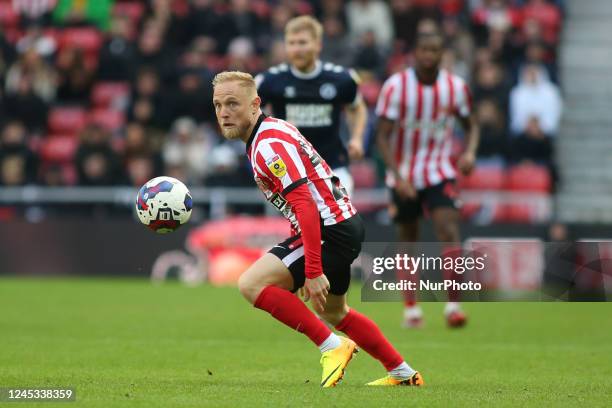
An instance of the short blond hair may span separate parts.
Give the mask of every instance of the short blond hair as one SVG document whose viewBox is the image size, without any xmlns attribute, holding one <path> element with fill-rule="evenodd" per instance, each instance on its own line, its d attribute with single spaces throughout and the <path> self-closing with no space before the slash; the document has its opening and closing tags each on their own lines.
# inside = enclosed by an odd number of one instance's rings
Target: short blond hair
<svg viewBox="0 0 612 408">
<path fill-rule="evenodd" d="M 248 73 L 239 71 L 225 71 L 217 74 L 214 78 L 212 82 L 213 90 L 217 85 L 228 82 L 238 82 L 241 87 L 245 88 L 250 95 L 257 95 L 257 87 L 254 79 L 252 75 Z"/>
<path fill-rule="evenodd" d="M 315 39 L 315 40 L 320 41 L 323 35 L 323 28 L 320 22 L 311 16 L 305 15 L 303 16 L 296 17 L 289 20 L 285 27 L 285 36 L 289 34 L 295 33 L 303 31 L 309 31 Z"/>
</svg>

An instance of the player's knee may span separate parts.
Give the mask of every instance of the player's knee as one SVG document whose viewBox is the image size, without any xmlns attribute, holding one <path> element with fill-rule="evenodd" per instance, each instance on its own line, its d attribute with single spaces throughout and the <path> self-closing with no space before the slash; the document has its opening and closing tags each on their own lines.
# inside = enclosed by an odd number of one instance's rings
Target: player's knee
<svg viewBox="0 0 612 408">
<path fill-rule="evenodd" d="M 459 240 L 459 233 L 458 226 L 453 222 L 439 222 L 434 225 L 434 228 L 437 239 L 442 242 L 453 242 Z"/>
<path fill-rule="evenodd" d="M 327 309 L 320 314 L 320 317 L 333 326 L 337 326 L 344 318 L 348 314 L 349 310 L 348 305 L 343 305 L 342 307 L 331 309 Z"/>
<path fill-rule="evenodd" d="M 247 273 L 243 273 L 240 277 L 238 281 L 238 288 L 240 292 L 250 303 L 254 304 L 262 288 L 260 284 Z"/>
</svg>

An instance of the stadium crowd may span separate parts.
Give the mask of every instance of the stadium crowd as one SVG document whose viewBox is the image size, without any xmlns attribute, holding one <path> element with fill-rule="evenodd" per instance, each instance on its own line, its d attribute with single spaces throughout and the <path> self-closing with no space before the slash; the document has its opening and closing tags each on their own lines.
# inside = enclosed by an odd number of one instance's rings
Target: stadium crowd
<svg viewBox="0 0 612 408">
<path fill-rule="evenodd" d="M 444 66 L 464 77 L 472 87 L 476 114 L 483 131 L 478 156 L 478 168 L 505 171 L 511 165 L 527 162 L 542 166 L 555 179 L 553 152 L 562 110 L 557 68 L 557 54 L 563 21 L 563 0 L 191 0 L 49 0 L 38 2 L 23 0 L 0 0 L 0 185 L 139 185 L 159 173 L 176 177 L 192 185 L 226 186 L 252 185 L 242 147 L 224 141 L 217 131 L 211 98 L 213 74 L 224 69 L 235 69 L 256 73 L 284 61 L 283 30 L 286 22 L 296 15 L 313 14 L 322 22 L 325 32 L 322 59 L 357 69 L 362 80 L 361 91 L 371 111 L 385 78 L 410 64 L 416 32 L 439 29 L 445 34 L 448 48 L 444 56 Z M 372 142 L 374 117 L 372 113 L 366 138 L 368 162 L 376 162 L 377 155 Z M 382 178 L 366 178 L 374 185 L 382 185 Z"/>
</svg>

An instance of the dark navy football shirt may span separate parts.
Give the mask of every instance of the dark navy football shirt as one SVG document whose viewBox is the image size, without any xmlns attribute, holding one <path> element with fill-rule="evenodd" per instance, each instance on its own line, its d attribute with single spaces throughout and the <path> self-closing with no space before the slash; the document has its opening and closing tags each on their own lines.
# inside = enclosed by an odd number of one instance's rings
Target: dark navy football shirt
<svg viewBox="0 0 612 408">
<path fill-rule="evenodd" d="M 259 75 L 255 78 L 258 88 L 258 93 L 262 100 L 262 105 L 271 104 L 274 116 L 285 120 L 296 126 L 299 130 L 311 143 L 327 163 L 333 168 L 349 165 L 347 150 L 340 136 L 340 119 L 343 108 L 348 104 L 356 104 L 360 97 L 358 91 L 358 77 L 354 71 L 334 64 L 318 61 L 316 67 L 313 72 L 306 74 L 299 72 L 287 64 L 280 64 Z"/>
</svg>

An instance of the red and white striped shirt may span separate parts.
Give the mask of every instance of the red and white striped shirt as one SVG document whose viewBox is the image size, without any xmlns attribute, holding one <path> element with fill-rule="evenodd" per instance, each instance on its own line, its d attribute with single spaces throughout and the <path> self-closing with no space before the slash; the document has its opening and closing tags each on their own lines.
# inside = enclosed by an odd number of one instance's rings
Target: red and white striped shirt
<svg viewBox="0 0 612 408">
<path fill-rule="evenodd" d="M 286 196 L 290 191 L 305 183 L 317 207 L 321 220 L 325 226 L 333 225 L 352 217 L 356 212 L 343 186 L 327 164 L 310 144 L 293 125 L 285 121 L 263 115 L 259 119 L 247 144 L 247 153 L 253 169 L 255 181 L 269 202 L 275 207 L 290 221 L 295 232 L 300 232 L 300 228 L 297 222 L 297 218 L 290 203 L 286 200 Z"/>
<path fill-rule="evenodd" d="M 412 67 L 389 77 L 384 84 L 376 106 L 376 115 L 396 122 L 391 139 L 392 150 L 400 176 L 411 183 L 418 190 L 432 186 L 456 177 L 456 170 L 451 158 L 453 131 L 456 116 L 466 117 L 470 115 L 472 108 L 471 94 L 465 80 L 445 70 L 440 70 L 436 82 L 430 86 L 420 83 Z M 395 185 L 394 176 L 388 171 L 386 181 L 391 188 Z"/>
</svg>

